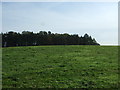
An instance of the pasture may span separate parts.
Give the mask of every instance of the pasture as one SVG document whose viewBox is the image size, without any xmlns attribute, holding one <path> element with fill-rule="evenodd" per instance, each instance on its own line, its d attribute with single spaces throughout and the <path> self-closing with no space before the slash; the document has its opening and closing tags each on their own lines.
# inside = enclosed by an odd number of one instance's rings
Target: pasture
<svg viewBox="0 0 120 90">
<path fill-rule="evenodd" d="M 18 47 L 7 47 L 2 49 L 2 79 L 3 88 L 117 88 L 118 86 L 118 47 L 116 46 L 94 46 L 70 45 L 62 45 L 60 46 L 38 46 Z"/>
</svg>

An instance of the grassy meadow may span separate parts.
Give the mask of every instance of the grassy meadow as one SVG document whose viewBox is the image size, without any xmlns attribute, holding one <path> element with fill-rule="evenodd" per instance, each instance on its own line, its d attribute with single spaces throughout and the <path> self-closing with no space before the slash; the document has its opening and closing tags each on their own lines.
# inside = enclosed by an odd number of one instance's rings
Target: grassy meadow
<svg viewBox="0 0 120 90">
<path fill-rule="evenodd" d="M 68 45 L 64 46 L 60 45 L 62 46 L 39 46 L 19 47 L 7 47 L 2 49 L 2 77 L 3 81 L 2 82 L 3 88 L 117 88 L 118 86 L 118 47 L 116 46 L 90 46 Z"/>
</svg>

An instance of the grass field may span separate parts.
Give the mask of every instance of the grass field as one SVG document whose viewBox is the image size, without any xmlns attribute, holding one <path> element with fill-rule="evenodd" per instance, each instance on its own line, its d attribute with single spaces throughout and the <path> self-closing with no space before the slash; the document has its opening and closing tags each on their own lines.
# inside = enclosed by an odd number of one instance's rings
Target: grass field
<svg viewBox="0 0 120 90">
<path fill-rule="evenodd" d="M 3 82 L 3 88 L 117 88 L 118 86 L 118 47 L 116 46 L 77 46 L 72 45 L 70 46 L 40 46 L 20 47 L 13 47 L 3 48 L 2 62 L 3 68 L 2 76 Z"/>
</svg>

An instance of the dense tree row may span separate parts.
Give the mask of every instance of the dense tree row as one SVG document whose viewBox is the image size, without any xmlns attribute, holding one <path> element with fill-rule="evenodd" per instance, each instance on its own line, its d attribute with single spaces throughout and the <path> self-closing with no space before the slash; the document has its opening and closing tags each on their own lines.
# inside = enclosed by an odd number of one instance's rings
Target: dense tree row
<svg viewBox="0 0 120 90">
<path fill-rule="evenodd" d="M 59 34 L 55 33 L 56 34 L 49 32 L 51 31 L 45 32 L 47 31 L 40 31 L 39 33 L 35 33 L 27 31 L 23 31 L 22 33 L 13 32 L 11 31 L 7 33 L 2 33 L 2 47 L 6 47 L 19 46 L 32 46 L 47 45 L 99 45 L 94 38 L 93 38 L 87 34 L 85 34 L 82 38 L 82 36 L 80 37 L 76 34 L 72 35 L 66 34 L 68 33 L 63 34 Z"/>
</svg>

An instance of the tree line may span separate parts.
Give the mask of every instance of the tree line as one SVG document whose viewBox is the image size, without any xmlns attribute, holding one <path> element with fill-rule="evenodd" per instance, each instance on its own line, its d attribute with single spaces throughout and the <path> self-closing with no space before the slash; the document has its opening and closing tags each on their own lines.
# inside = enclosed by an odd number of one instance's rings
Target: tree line
<svg viewBox="0 0 120 90">
<path fill-rule="evenodd" d="M 68 33 L 61 34 L 55 33 L 51 33 L 49 30 L 48 32 L 44 31 L 40 31 L 39 33 L 35 33 L 28 31 L 24 31 L 21 33 L 10 31 L 11 32 L 1 33 L 2 35 L 2 47 L 6 47 L 21 46 L 32 46 L 47 45 L 100 45 L 100 44 L 96 42 L 96 40 L 87 34 L 85 34 L 84 36 L 80 36 L 79 38 L 78 34 L 69 35 Z"/>
</svg>

